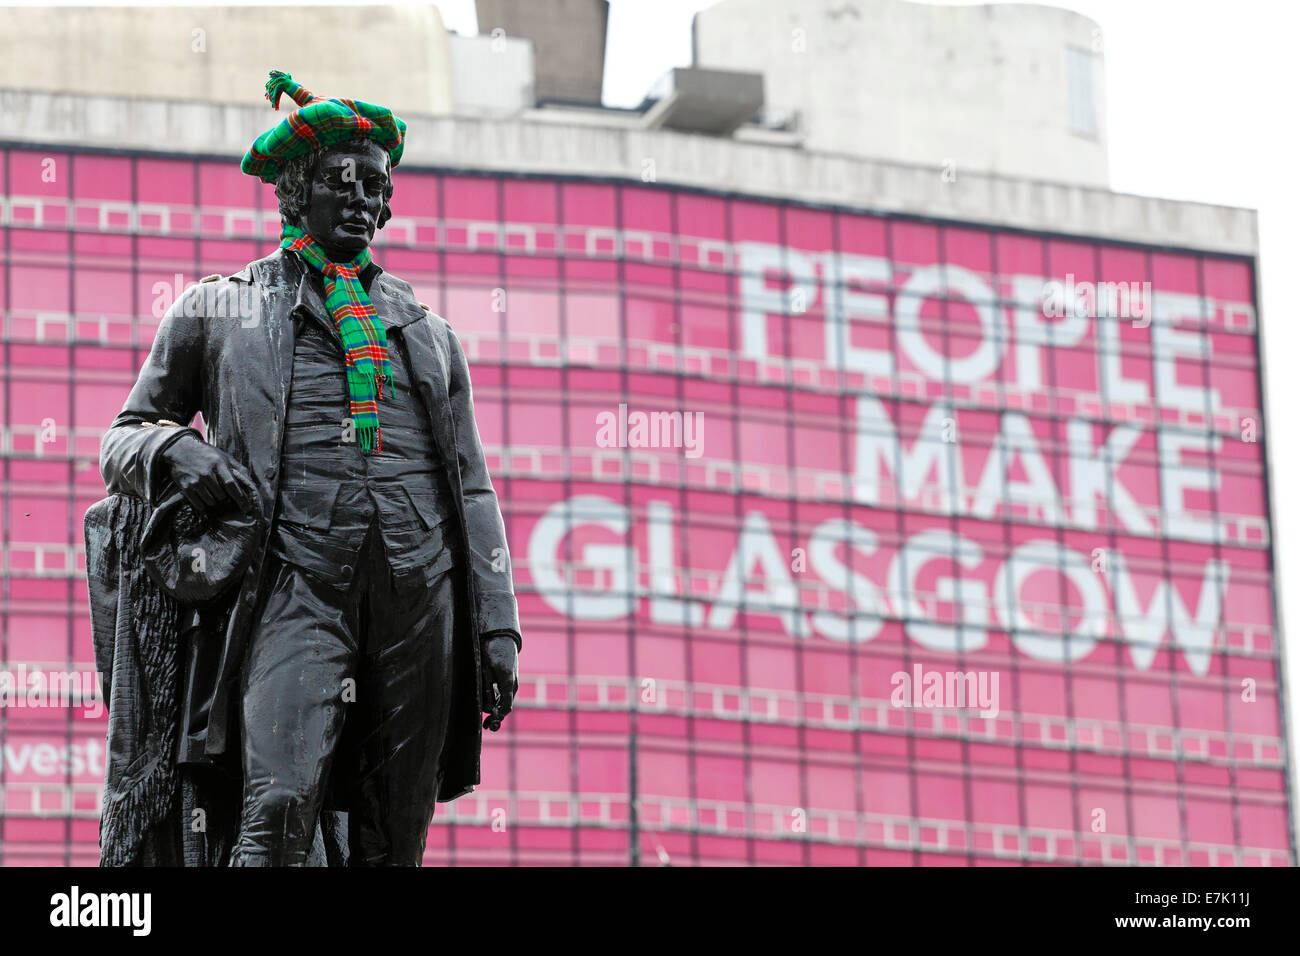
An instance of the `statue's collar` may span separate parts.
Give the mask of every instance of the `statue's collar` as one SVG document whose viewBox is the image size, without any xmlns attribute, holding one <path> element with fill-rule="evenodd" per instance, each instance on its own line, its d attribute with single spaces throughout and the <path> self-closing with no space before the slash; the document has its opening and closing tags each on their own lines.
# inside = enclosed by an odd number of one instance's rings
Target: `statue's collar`
<svg viewBox="0 0 1300 956">
<path fill-rule="evenodd" d="M 291 250 L 283 250 L 285 259 L 292 263 L 292 267 L 297 270 L 301 284 L 302 280 L 309 279 L 313 272 L 323 284 L 323 279 L 305 261 L 299 253 Z M 383 273 L 383 269 L 372 260 L 358 275 L 363 287 L 369 295 L 378 276 Z"/>
<path fill-rule="evenodd" d="M 380 319 L 386 328 L 399 328 L 424 317 L 426 313 L 412 297 L 391 289 L 390 284 L 384 277 L 384 270 L 372 261 L 359 275 Z M 301 260 L 299 254 L 283 249 L 284 257 L 298 273 L 298 281 L 293 310 L 299 309 L 329 323 L 329 311 L 323 300 L 323 279 Z"/>
</svg>

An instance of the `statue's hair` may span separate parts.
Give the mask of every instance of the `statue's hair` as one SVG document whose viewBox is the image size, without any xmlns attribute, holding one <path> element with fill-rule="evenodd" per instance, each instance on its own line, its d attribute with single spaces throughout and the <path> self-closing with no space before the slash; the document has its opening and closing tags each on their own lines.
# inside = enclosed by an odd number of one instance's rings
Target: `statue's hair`
<svg viewBox="0 0 1300 956">
<path fill-rule="evenodd" d="M 299 226 L 308 206 L 312 184 L 322 154 L 328 149 L 359 149 L 374 142 L 363 137 L 315 150 L 286 162 L 276 180 L 275 189 L 282 221 Z M 382 229 L 391 217 L 390 201 L 394 190 L 389 164 L 389 175 L 383 196 L 383 204 L 376 226 Z"/>
</svg>

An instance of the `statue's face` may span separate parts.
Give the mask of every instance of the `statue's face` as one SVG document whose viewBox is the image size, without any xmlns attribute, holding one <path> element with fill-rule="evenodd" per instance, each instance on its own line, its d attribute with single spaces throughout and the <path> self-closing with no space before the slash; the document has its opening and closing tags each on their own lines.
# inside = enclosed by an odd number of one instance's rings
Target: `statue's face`
<svg viewBox="0 0 1300 956">
<path fill-rule="evenodd" d="M 367 142 L 363 148 L 341 147 L 324 151 L 318 162 L 302 227 L 324 250 L 332 261 L 345 261 L 353 258 L 369 245 L 377 226 L 384 200 L 384 190 L 389 180 L 389 160 L 385 151 L 375 143 Z"/>
</svg>

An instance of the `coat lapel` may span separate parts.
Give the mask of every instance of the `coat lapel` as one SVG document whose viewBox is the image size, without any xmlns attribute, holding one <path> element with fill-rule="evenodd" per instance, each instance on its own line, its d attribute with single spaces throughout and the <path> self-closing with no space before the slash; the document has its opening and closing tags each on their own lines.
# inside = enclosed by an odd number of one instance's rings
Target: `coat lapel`
<svg viewBox="0 0 1300 956">
<path fill-rule="evenodd" d="M 342 349 L 341 340 L 337 328 L 314 281 L 304 269 L 298 283 L 297 292 L 289 315 L 300 314 L 318 323 Z"/>
<path fill-rule="evenodd" d="M 432 420 L 434 437 L 455 491 L 459 489 L 459 474 L 452 415 L 448 393 L 448 358 L 445 351 L 434 338 L 431 322 L 424 320 L 427 312 L 416 304 L 417 320 L 409 320 L 399 328 L 406 344 L 409 361 L 408 372 L 414 387 L 421 395 Z"/>
<path fill-rule="evenodd" d="M 284 421 L 287 415 L 288 400 L 292 379 L 295 336 L 293 317 L 293 309 L 285 310 L 282 305 L 278 309 L 272 304 L 268 311 L 268 333 L 271 337 L 272 350 L 278 363 L 278 378 L 280 386 L 277 398 L 277 409 L 279 425 L 278 434 L 282 440 Z M 276 452 L 277 458 L 282 444 L 277 440 Z"/>
<path fill-rule="evenodd" d="M 369 293 L 372 302 L 386 329 L 403 328 L 424 319 L 428 313 L 415 301 L 413 296 L 393 287 L 393 281 L 384 273 L 380 272 L 371 285 Z"/>
</svg>

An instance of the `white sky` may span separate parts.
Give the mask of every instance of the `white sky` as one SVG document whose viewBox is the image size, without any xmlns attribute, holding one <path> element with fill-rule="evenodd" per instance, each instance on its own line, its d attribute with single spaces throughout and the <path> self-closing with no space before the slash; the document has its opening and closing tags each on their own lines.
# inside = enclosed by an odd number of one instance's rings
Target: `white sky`
<svg viewBox="0 0 1300 956">
<path fill-rule="evenodd" d="M 1289 441 L 1290 414 L 1300 409 L 1300 330 L 1292 313 L 1288 276 L 1300 257 L 1300 182 L 1297 168 L 1295 38 L 1300 32 L 1300 4 L 1285 0 L 1062 0 L 1051 5 L 1073 9 L 1100 24 L 1104 38 L 1111 187 L 1117 191 L 1254 208 L 1259 212 L 1261 260 L 1260 307 L 1264 334 L 1277 565 L 1277 586 L 1283 622 L 1300 623 L 1300 592 L 1289 585 L 1300 565 L 1300 495 L 1291 499 L 1286 490 L 1300 485 L 1300 441 Z M 604 88 L 606 105 L 635 106 L 663 71 L 691 63 L 691 17 L 716 0 L 612 0 Z M 448 27 L 468 35 L 477 32 L 473 0 L 435 0 Z M 1295 733 L 1300 730 L 1300 648 L 1289 654 L 1286 682 L 1291 690 L 1292 763 L 1295 767 Z M 159 0 L 135 0 L 134 4 L 110 1 L 111 5 L 166 5 Z M 229 0 L 229 6 L 262 6 L 258 0 Z M 974 0 L 954 0 L 953 5 L 968 5 Z M 337 0 L 311 0 L 320 6 Z M 376 0 L 345 0 L 365 4 Z"/>
</svg>

